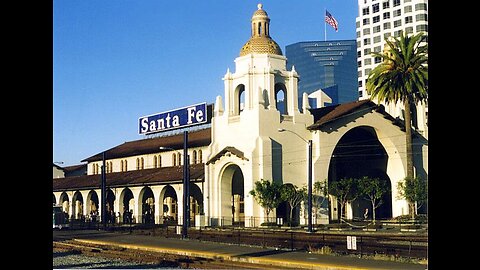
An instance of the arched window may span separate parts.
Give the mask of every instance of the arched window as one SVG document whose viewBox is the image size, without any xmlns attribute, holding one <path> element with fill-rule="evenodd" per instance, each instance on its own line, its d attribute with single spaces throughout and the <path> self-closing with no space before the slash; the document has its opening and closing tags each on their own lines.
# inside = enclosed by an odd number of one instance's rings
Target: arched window
<svg viewBox="0 0 480 270">
<path fill-rule="evenodd" d="M 176 155 L 174 152 L 172 155 L 173 166 L 176 166 L 176 160 L 177 162 Z"/>
<path fill-rule="evenodd" d="M 193 152 L 193 158 L 192 163 L 195 164 L 197 163 L 197 153 L 195 149 Z"/>
<path fill-rule="evenodd" d="M 110 168 L 110 173 L 114 172 L 113 171 L 113 162 L 111 161 L 108 163 L 110 164 L 109 168 L 110 166 L 109 170 Z"/>
<path fill-rule="evenodd" d="M 158 166 L 159 168 L 162 167 L 162 159 L 160 154 L 158 157 Z"/>
<path fill-rule="evenodd" d="M 260 37 L 261 33 L 261 27 L 262 25 L 260 21 L 258 24 L 258 34 Z"/>
<path fill-rule="evenodd" d="M 136 160 L 136 169 L 139 170 L 140 168 L 140 160 L 138 157 Z"/>
<path fill-rule="evenodd" d="M 154 168 L 157 168 L 157 156 L 154 156 L 153 158 Z"/>
<path fill-rule="evenodd" d="M 198 150 L 198 163 L 202 163 L 202 150 Z"/>
<path fill-rule="evenodd" d="M 277 110 L 280 111 L 281 115 L 288 115 L 287 98 L 287 93 L 285 85 L 282 83 L 278 83 L 276 84 L 275 85 L 275 99 Z"/>
<path fill-rule="evenodd" d="M 121 160 L 121 172 L 125 171 L 124 170 L 124 162 L 125 161 Z"/>
<path fill-rule="evenodd" d="M 182 165 L 182 161 L 181 163 L 182 159 L 180 152 L 179 154 L 178 152 L 177 157 L 178 162 L 177 162 L 179 167 L 180 166 Z"/>
<path fill-rule="evenodd" d="M 233 115 L 239 115 L 242 110 L 243 112 L 244 107 L 246 106 L 245 101 L 245 87 L 242 83 L 235 88 L 233 99 L 233 109 L 232 111 Z"/>
<path fill-rule="evenodd" d="M 140 162 L 140 169 L 144 169 L 144 159 L 145 158 L 141 157 Z"/>
<path fill-rule="evenodd" d="M 124 171 L 128 171 L 127 160 L 125 160 L 124 163 Z"/>
</svg>

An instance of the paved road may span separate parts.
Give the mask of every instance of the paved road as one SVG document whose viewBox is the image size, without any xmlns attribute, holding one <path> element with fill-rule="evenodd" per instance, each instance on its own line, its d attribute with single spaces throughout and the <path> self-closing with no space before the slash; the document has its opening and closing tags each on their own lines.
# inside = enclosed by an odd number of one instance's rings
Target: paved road
<svg viewBox="0 0 480 270">
<path fill-rule="evenodd" d="M 393 270 L 400 269 L 404 270 L 413 269 L 423 270 L 428 269 L 426 265 L 385 261 L 381 260 L 370 260 L 347 256 L 338 256 L 315 254 L 302 251 L 293 251 L 279 250 L 249 246 L 242 246 L 234 244 L 227 244 L 208 242 L 201 242 L 197 240 L 168 238 L 157 236 L 139 235 L 120 232 L 86 231 L 66 230 L 66 231 L 53 231 L 53 240 L 68 239 L 74 239 L 80 241 L 98 244 L 104 244 L 149 251 L 154 251 L 194 257 L 210 258 L 253 263 L 276 265 L 280 267 L 290 267 L 300 269 L 327 269 L 331 270 L 336 269 L 389 269 Z"/>
</svg>

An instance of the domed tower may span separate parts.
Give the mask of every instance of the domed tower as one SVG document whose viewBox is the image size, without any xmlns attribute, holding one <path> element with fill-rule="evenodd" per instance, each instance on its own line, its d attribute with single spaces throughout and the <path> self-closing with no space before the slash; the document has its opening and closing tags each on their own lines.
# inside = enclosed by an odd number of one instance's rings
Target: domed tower
<svg viewBox="0 0 480 270">
<path fill-rule="evenodd" d="M 271 54 L 282 55 L 282 52 L 278 44 L 270 37 L 269 32 L 269 28 L 270 20 L 267 13 L 262 9 L 262 4 L 258 4 L 258 9 L 254 13 L 251 20 L 251 37 L 240 50 L 240 56 L 244 56 L 250 53 L 258 53 Z"/>
<path fill-rule="evenodd" d="M 268 179 L 281 183 L 283 179 L 306 180 L 305 164 L 298 163 L 284 164 L 282 156 L 285 151 L 307 157 L 306 144 L 296 136 L 299 135 L 307 140 L 312 136 L 305 127 L 313 124 L 313 117 L 308 110 L 308 97 L 304 95 L 303 113 L 298 108 L 298 75 L 294 68 L 289 72 L 286 68 L 286 57 L 282 55 L 281 47 L 270 37 L 270 19 L 262 5 L 258 3 L 258 9 L 254 11 L 251 21 L 251 35 L 247 42 L 240 48 L 240 54 L 235 60 L 235 73 L 228 69 L 224 77 L 224 98 L 217 96 L 212 119 L 212 141 L 209 148 L 205 172 L 206 182 L 204 200 L 206 206 L 205 215 L 211 218 L 211 226 L 218 222 L 245 222 L 245 226 L 254 226 L 255 218 L 261 217 L 265 214 L 249 193 L 253 189 L 255 180 Z M 283 132 L 279 133 L 278 129 L 287 129 L 296 133 Z M 297 186 L 304 184 L 298 182 Z"/>
</svg>

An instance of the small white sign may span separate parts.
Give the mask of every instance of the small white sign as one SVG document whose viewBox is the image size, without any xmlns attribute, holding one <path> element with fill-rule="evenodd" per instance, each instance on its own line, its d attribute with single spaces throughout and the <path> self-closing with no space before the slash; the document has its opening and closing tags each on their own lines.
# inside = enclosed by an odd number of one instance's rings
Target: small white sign
<svg viewBox="0 0 480 270">
<path fill-rule="evenodd" d="M 357 249 L 356 240 L 356 236 L 347 236 L 347 249 L 351 249 L 355 250 Z"/>
</svg>

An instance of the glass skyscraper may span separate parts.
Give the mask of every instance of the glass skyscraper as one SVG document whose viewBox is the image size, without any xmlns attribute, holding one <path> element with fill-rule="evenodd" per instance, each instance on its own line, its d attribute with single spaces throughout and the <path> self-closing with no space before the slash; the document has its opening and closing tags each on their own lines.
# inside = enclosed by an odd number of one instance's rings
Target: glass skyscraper
<svg viewBox="0 0 480 270">
<path fill-rule="evenodd" d="M 332 99 L 332 103 L 325 106 L 334 105 L 358 100 L 357 46 L 356 45 L 356 40 L 333 40 L 329 41 L 317 41 L 299 42 L 286 46 L 285 54 L 287 58 L 287 69 L 291 69 L 294 66 L 300 77 L 298 85 L 298 92 L 300 98 L 304 92 L 310 94 L 320 89 Z M 311 100 L 310 104 L 314 109 L 320 105 Z"/>
</svg>

